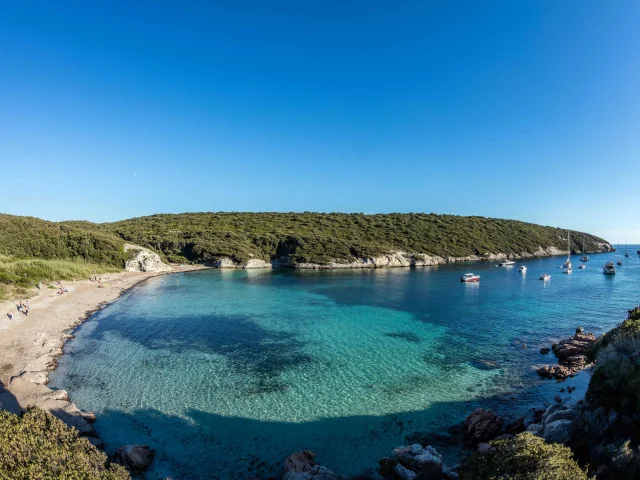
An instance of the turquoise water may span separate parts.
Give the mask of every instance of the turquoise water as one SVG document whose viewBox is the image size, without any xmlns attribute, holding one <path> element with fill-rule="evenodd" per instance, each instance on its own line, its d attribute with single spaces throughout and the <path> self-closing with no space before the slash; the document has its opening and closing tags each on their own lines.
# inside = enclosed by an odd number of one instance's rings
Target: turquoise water
<svg viewBox="0 0 640 480">
<path fill-rule="evenodd" d="M 524 261 L 530 271 L 523 276 L 514 268 L 498 268 L 492 263 L 458 264 L 428 268 L 352 271 L 239 271 L 209 270 L 155 278 L 144 282 L 89 319 L 67 345 L 57 370 L 50 375 L 51 386 L 67 389 L 78 407 L 97 412 L 96 428 L 110 450 L 124 443 L 148 443 L 160 452 L 147 479 L 171 474 L 180 479 L 201 478 L 239 479 L 277 473 L 284 458 L 298 449 L 315 449 L 320 462 L 343 474 L 353 474 L 372 466 L 393 447 L 420 433 L 454 462 L 458 448 L 447 436 L 447 429 L 479 405 L 495 408 L 510 419 L 550 402 L 561 386 L 538 378 L 534 366 L 553 360 L 540 354 L 538 349 L 572 333 L 578 324 L 598 334 L 619 322 L 640 297 L 640 259 L 634 254 L 613 278 L 601 274 L 602 265 L 616 254 L 592 255 L 588 268 L 564 276 L 559 268 L 562 257 Z M 583 392 L 589 375 L 583 373 L 567 383 L 579 387 L 575 394 L 559 394 L 568 400 Z M 470 270 L 483 276 L 480 285 L 459 283 L 460 276 Z M 537 279 L 543 271 L 553 276 L 546 284 Z"/>
</svg>

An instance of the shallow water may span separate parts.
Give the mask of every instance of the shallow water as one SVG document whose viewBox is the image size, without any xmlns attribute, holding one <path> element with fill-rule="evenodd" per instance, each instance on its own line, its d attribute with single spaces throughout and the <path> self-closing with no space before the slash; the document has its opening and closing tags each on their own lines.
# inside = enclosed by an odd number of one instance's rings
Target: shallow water
<svg viewBox="0 0 640 480">
<path fill-rule="evenodd" d="M 637 301 L 640 284 L 640 259 L 634 254 L 613 278 L 601 274 L 601 266 L 617 254 L 592 255 L 586 271 L 577 269 L 579 257 L 573 256 L 574 274 L 561 274 L 562 257 L 517 262 L 528 266 L 528 274 L 522 275 L 514 268 L 498 268 L 492 263 L 461 264 L 427 268 L 353 271 L 238 271 L 210 270 L 153 278 L 138 286 L 88 320 L 67 345 L 57 370 L 50 375 L 51 386 L 67 389 L 77 406 L 97 413 L 96 427 L 109 450 L 126 443 L 147 443 L 160 452 L 147 479 L 171 474 L 180 479 L 201 478 L 237 479 L 277 473 L 284 458 L 298 449 L 314 449 L 321 463 L 343 474 L 353 474 L 376 465 L 378 459 L 416 433 L 427 435 L 452 462 L 458 449 L 447 441 L 446 430 L 477 406 L 493 407 L 511 419 L 550 402 L 562 387 L 554 382 L 539 380 L 533 366 L 554 360 L 539 353 L 539 348 L 573 333 L 576 325 L 599 334 L 619 322 Z M 563 383 L 579 387 L 573 394 L 561 394 L 567 401 L 583 392 L 589 377 L 584 373 Z M 470 270 L 483 276 L 480 285 L 460 284 L 459 277 Z M 543 271 L 553 276 L 546 284 L 537 279 Z"/>
</svg>

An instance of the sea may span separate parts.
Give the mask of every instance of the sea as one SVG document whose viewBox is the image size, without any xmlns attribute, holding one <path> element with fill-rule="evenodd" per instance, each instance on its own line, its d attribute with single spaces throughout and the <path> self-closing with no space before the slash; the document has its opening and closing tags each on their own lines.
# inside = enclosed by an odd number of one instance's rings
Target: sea
<svg viewBox="0 0 640 480">
<path fill-rule="evenodd" d="M 236 270 L 214 269 L 154 277 L 140 284 L 91 317 L 75 331 L 75 338 L 67 343 L 57 369 L 50 374 L 50 387 L 66 389 L 76 406 L 96 413 L 95 427 L 110 453 L 122 444 L 148 444 L 158 452 L 146 479 L 242 479 L 280 475 L 284 458 L 298 450 L 314 450 L 317 462 L 345 476 L 369 471 L 396 446 L 415 442 L 434 445 L 453 466 L 462 453 L 455 427 L 476 407 L 492 408 L 508 422 L 553 402 L 556 395 L 571 404 L 584 394 L 590 377 L 586 371 L 562 383 L 538 378 L 535 368 L 555 361 L 553 354 L 543 355 L 539 349 L 573 334 L 578 326 L 599 335 L 624 320 L 627 310 L 640 303 L 640 258 L 635 252 L 640 246 L 629 246 L 630 258 L 621 253 L 592 254 L 585 270 L 578 268 L 580 256 L 572 256 L 573 274 L 562 274 L 563 256 L 517 261 L 514 267 L 497 267 L 496 262 L 456 263 L 434 267 L 352 270 Z M 615 276 L 602 275 L 603 264 L 621 259 Z M 460 277 L 469 271 L 482 276 L 478 284 L 460 283 Z M 560 391 L 568 385 L 577 387 L 573 394 Z M 538 279 L 545 272 L 552 276 L 546 283 Z M 522 264 L 527 267 L 526 275 L 517 270 Z"/>
</svg>

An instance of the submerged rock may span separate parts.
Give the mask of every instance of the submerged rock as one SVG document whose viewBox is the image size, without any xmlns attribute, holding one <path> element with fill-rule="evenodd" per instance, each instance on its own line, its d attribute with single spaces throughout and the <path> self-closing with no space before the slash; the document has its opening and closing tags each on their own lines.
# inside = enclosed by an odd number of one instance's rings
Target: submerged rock
<svg viewBox="0 0 640 480">
<path fill-rule="evenodd" d="M 292 472 L 310 472 L 317 464 L 315 460 L 316 453 L 310 450 L 295 452 L 284 460 L 283 471 L 284 474 Z"/>
<path fill-rule="evenodd" d="M 493 439 L 500 434 L 504 422 L 503 418 L 497 415 L 493 411 L 479 408 L 471 413 L 464 422 L 463 426 L 464 432 L 464 441 L 469 446 L 475 446 L 479 444 Z"/>
<path fill-rule="evenodd" d="M 338 478 L 334 472 L 323 466 L 319 465 L 315 462 L 315 452 L 309 450 L 305 450 L 293 454 L 285 459 L 283 466 L 283 480 L 336 480 Z"/>
<path fill-rule="evenodd" d="M 153 460 L 156 451 L 151 449 L 148 445 L 125 445 L 117 449 L 114 455 L 115 462 L 121 464 L 134 473 L 142 473 L 149 467 Z"/>
<path fill-rule="evenodd" d="M 441 455 L 431 446 L 422 447 L 419 443 L 408 446 L 395 447 L 391 457 L 385 457 L 379 461 L 379 472 L 382 478 L 388 480 L 408 480 L 419 479 L 442 480 L 454 480 L 458 478 L 457 474 L 449 469 L 445 464 Z"/>
</svg>

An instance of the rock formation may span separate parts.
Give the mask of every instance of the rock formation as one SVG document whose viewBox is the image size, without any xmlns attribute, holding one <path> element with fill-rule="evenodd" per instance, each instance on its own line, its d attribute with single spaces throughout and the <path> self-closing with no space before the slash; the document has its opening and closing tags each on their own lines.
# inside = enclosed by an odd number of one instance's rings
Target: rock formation
<svg viewBox="0 0 640 480">
<path fill-rule="evenodd" d="M 410 446 L 403 446 L 395 448 L 392 455 L 384 458 L 379 461 L 380 468 L 379 471 L 383 479 L 387 480 L 413 480 L 419 478 L 434 480 L 453 480 L 458 478 L 458 475 L 446 466 L 441 455 L 431 446 L 423 447 L 419 444 L 414 444 Z"/>
<path fill-rule="evenodd" d="M 548 407 L 539 423 L 532 423 L 527 427 L 527 431 L 541 437 L 548 443 L 553 443 L 566 444 L 570 439 L 574 428 L 573 421 L 576 415 L 574 410 L 564 405 L 558 403 Z"/>
<path fill-rule="evenodd" d="M 464 422 L 463 427 L 464 442 L 468 446 L 476 446 L 480 443 L 487 442 L 497 437 L 501 432 L 504 422 L 503 418 L 497 415 L 493 411 L 479 408 L 471 413 Z"/>
<path fill-rule="evenodd" d="M 283 469 L 283 480 L 337 480 L 338 478 L 332 471 L 323 466 L 318 465 L 315 461 L 316 454 L 313 451 L 305 450 L 293 454 L 284 460 Z"/>
<path fill-rule="evenodd" d="M 114 455 L 114 461 L 124 466 L 133 473 L 142 473 L 148 468 L 153 460 L 155 454 L 155 450 L 150 449 L 148 445 L 125 445 L 117 449 Z"/>
<path fill-rule="evenodd" d="M 548 378 L 554 378 L 559 380 L 563 380 L 568 377 L 583 369 L 587 366 L 587 359 L 586 354 L 595 342 L 597 337 L 592 333 L 584 333 L 582 328 L 578 327 L 574 336 L 553 344 L 552 349 L 559 361 L 558 365 L 546 365 L 538 368 L 537 372 L 540 376 Z"/>
<path fill-rule="evenodd" d="M 125 262 L 125 270 L 133 272 L 157 272 L 170 271 L 172 267 L 162 262 L 159 255 L 145 248 L 129 244 L 125 244 L 124 247 L 125 251 L 132 252 L 134 257 Z"/>
</svg>

